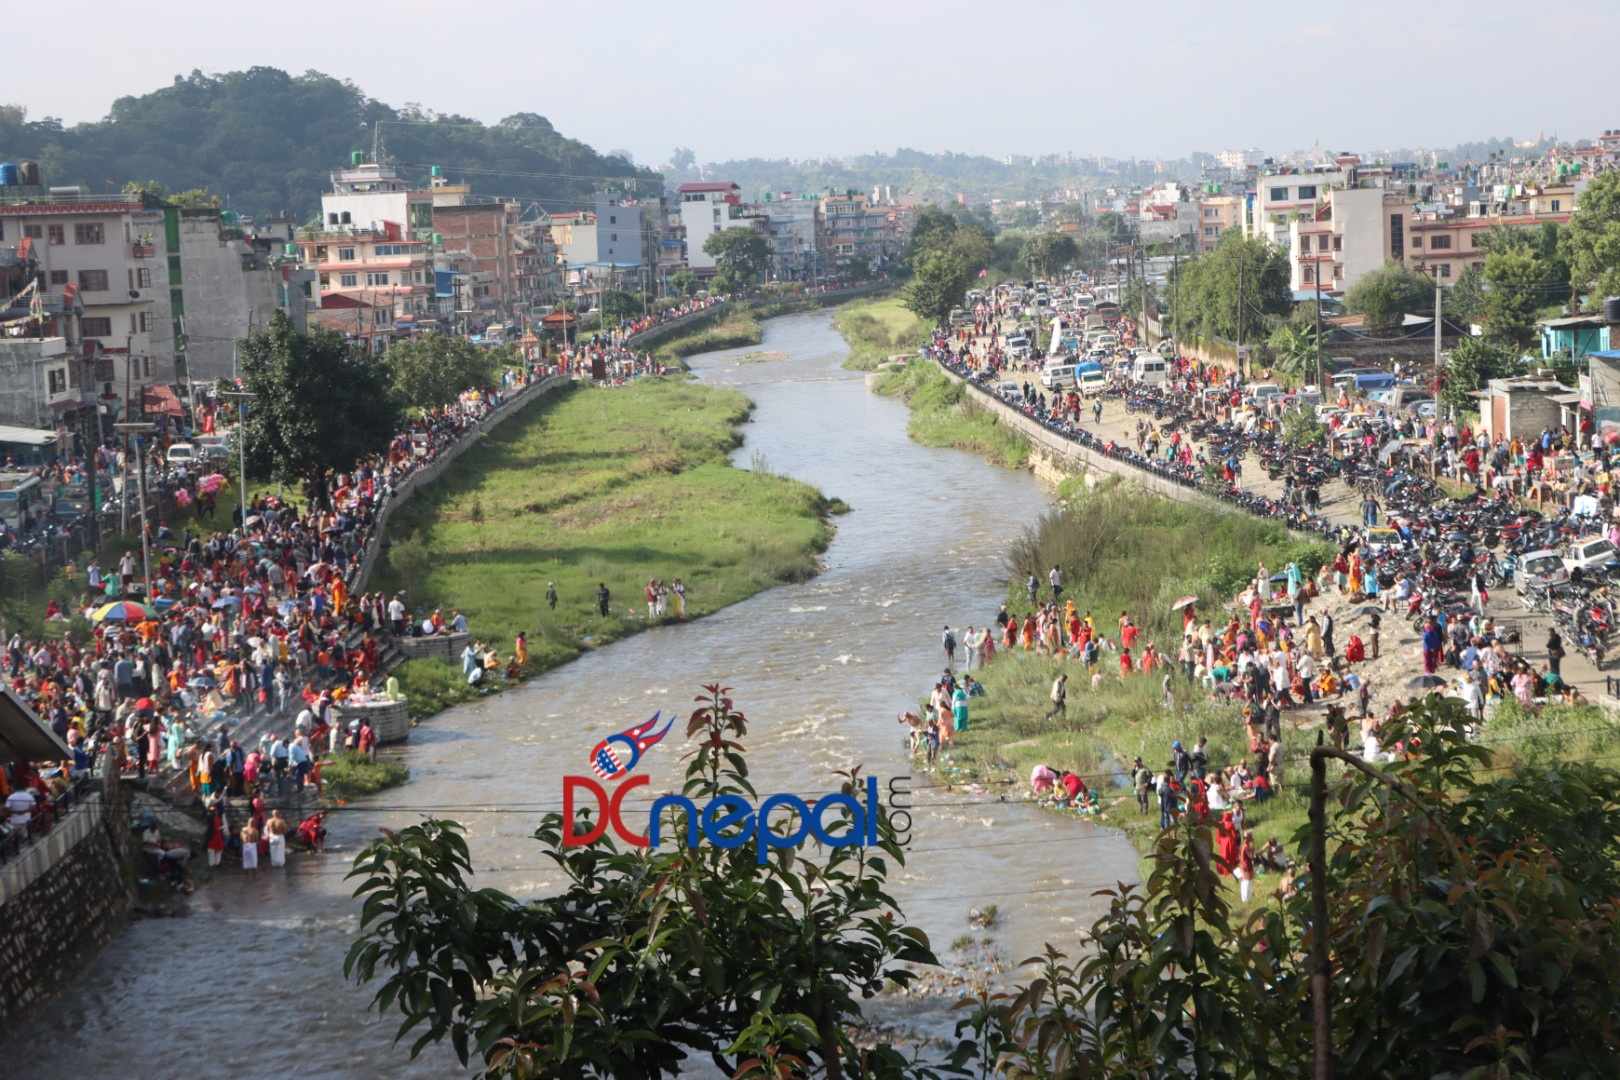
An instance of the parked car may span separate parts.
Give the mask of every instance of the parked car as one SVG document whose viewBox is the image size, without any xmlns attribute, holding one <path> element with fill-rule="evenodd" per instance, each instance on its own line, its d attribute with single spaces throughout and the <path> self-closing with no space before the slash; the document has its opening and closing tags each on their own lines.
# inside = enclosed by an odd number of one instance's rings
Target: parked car
<svg viewBox="0 0 1620 1080">
<path fill-rule="evenodd" d="M 1595 536 L 1571 542 L 1562 562 L 1565 569 L 1572 572 L 1578 570 L 1584 574 L 1603 571 L 1609 563 L 1620 557 L 1615 548 L 1606 537 Z"/>
<path fill-rule="evenodd" d="M 1108 379 L 1105 373 L 1099 369 L 1093 369 L 1082 373 L 1078 376 L 1077 385 L 1082 396 L 1090 396 L 1103 392 L 1108 387 Z"/>
<path fill-rule="evenodd" d="M 196 445 L 192 443 L 178 442 L 171 445 L 165 455 L 165 461 L 170 467 L 183 469 L 194 465 L 201 460 L 201 456 Z"/>
</svg>

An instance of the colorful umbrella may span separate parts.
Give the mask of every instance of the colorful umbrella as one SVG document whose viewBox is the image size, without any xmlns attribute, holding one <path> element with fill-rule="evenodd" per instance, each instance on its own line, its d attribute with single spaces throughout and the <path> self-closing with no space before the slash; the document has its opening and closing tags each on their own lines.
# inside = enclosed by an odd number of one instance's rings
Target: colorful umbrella
<svg viewBox="0 0 1620 1080">
<path fill-rule="evenodd" d="M 212 494 L 216 492 L 225 485 L 226 479 L 222 474 L 215 473 L 205 476 L 199 483 L 199 491 Z"/>
<path fill-rule="evenodd" d="M 149 618 L 155 618 L 157 614 L 154 610 L 140 603 L 132 601 L 115 601 L 96 609 L 91 616 L 91 621 L 98 623 L 108 620 L 127 622 L 136 622 Z"/>
<path fill-rule="evenodd" d="M 1196 595 L 1189 595 L 1179 598 L 1171 607 L 1171 611 L 1179 611 L 1187 607 L 1196 603 L 1198 599 Z"/>
</svg>

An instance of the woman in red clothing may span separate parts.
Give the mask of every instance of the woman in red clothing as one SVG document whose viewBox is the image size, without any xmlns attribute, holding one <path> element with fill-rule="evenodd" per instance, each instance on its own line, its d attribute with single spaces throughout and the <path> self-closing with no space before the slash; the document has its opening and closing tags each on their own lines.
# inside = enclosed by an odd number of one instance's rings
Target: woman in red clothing
<svg viewBox="0 0 1620 1080">
<path fill-rule="evenodd" d="M 1222 815 L 1217 827 L 1216 860 L 1217 868 L 1222 875 L 1231 874 L 1237 866 L 1240 855 L 1240 840 L 1231 810 Z"/>
<path fill-rule="evenodd" d="M 1129 647 L 1124 647 L 1121 651 L 1119 662 L 1120 673 L 1123 678 L 1132 673 L 1134 667 Z"/>
</svg>

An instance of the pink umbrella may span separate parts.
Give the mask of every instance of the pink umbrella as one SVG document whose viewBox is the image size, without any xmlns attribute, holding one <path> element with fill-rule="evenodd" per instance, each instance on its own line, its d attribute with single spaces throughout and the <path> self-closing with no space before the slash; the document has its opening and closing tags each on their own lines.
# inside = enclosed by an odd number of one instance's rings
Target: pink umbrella
<svg viewBox="0 0 1620 1080">
<path fill-rule="evenodd" d="M 215 473 L 204 477 L 199 483 L 199 490 L 204 493 L 213 494 L 226 484 L 226 478 L 221 474 Z"/>
<path fill-rule="evenodd" d="M 179 507 L 184 508 L 190 505 L 193 500 L 189 492 L 182 488 L 177 490 L 174 495 L 176 503 Z"/>
</svg>

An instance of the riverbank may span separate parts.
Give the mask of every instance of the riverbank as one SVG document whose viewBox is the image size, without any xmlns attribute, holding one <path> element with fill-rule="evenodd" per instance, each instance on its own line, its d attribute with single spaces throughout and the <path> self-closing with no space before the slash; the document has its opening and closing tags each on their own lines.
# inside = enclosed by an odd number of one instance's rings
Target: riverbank
<svg viewBox="0 0 1620 1080">
<path fill-rule="evenodd" d="M 774 585 L 810 577 L 832 535 L 830 516 L 842 507 L 804 483 L 732 467 L 726 457 L 741 441 L 736 428 L 747 419 L 752 405 L 743 394 L 672 380 L 641 380 L 622 388 L 573 388 L 534 406 L 463 455 L 435 484 L 398 512 L 390 526 L 390 547 L 375 584 L 387 592 L 404 589 L 413 607 L 462 611 L 476 637 L 510 658 L 516 633 L 526 633 L 530 658 L 525 678 L 566 662 L 586 651 L 675 617 L 673 603 L 663 620 L 649 619 L 642 590 L 650 578 L 685 582 L 687 618 L 700 617 Z M 415 717 L 425 716 L 477 695 L 453 663 L 416 659 L 397 672 Z M 611 596 L 606 616 L 598 610 L 597 587 L 605 582 Z M 557 604 L 547 603 L 548 582 L 556 584 Z"/>
<path fill-rule="evenodd" d="M 946 377 L 934 363 L 918 359 L 910 361 L 904 368 L 879 374 L 872 381 L 872 389 L 878 394 L 897 398 L 909 406 L 908 435 L 923 446 L 950 447 L 979 453 L 994 463 L 1010 468 L 1022 468 L 1029 464 L 1031 448 L 1028 440 L 1015 430 L 999 423 L 993 414 L 973 401 L 965 388 Z"/>
<path fill-rule="evenodd" d="M 1137 654 L 1150 642 L 1172 662 L 1155 673 L 1121 676 L 1118 651 L 1105 651 L 1096 670 L 1103 675 L 1095 690 L 1084 665 L 1019 650 L 999 650 L 993 663 L 977 675 L 988 692 L 972 702 L 972 721 L 948 755 L 947 776 L 1002 781 L 1027 794 L 1030 773 L 1038 763 L 1077 773 L 1101 796 L 1105 823 L 1122 829 L 1145 858 L 1158 836 L 1157 800 L 1141 814 L 1127 778 L 1135 758 L 1162 772 L 1177 740 L 1190 751 L 1205 736 L 1211 768 L 1226 767 L 1250 756 L 1239 706 L 1208 701 L 1205 691 L 1188 683 L 1174 664 L 1181 636 L 1182 616 L 1170 608 L 1181 596 L 1197 596 L 1196 610 L 1222 624 L 1221 611 L 1261 564 L 1276 568 L 1296 560 L 1309 574 L 1331 553 L 1326 545 L 1299 540 L 1274 523 L 1157 497 L 1115 480 L 1089 490 L 1077 479 L 1060 487 L 1058 507 L 1009 547 L 1007 606 L 1020 619 L 1032 609 L 1025 583 L 1033 572 L 1043 600 L 1049 597 L 1046 570 L 1056 564 L 1065 570 L 1065 600 L 1072 599 L 1080 616 L 1092 614 L 1098 634 L 1117 643 L 1120 614 L 1128 611 L 1141 631 Z M 1322 715 L 1315 710 L 1284 713 L 1284 744 L 1291 750 L 1280 795 L 1263 805 L 1249 807 L 1249 822 L 1260 845 L 1274 836 L 1286 844 L 1305 819 L 1305 801 L 1299 795 L 1309 737 L 1301 729 L 1318 725 Z M 1066 714 L 1050 719 L 1052 682 L 1065 670 L 1070 675 Z M 1162 674 L 1171 670 L 1171 706 L 1165 707 Z"/>
<path fill-rule="evenodd" d="M 685 357 L 701 353 L 758 344 L 763 340 L 763 328 L 752 310 L 748 308 L 730 310 L 720 319 L 659 343 L 653 350 L 654 357 L 664 364 L 678 366 Z"/>
<path fill-rule="evenodd" d="M 854 301 L 840 307 L 834 317 L 834 326 L 849 344 L 850 354 L 843 364 L 848 369 L 865 371 L 874 370 L 891 356 L 900 353 L 915 355 L 920 347 L 928 342 L 931 334 L 931 323 L 907 310 L 899 294 L 876 299 Z"/>
</svg>

